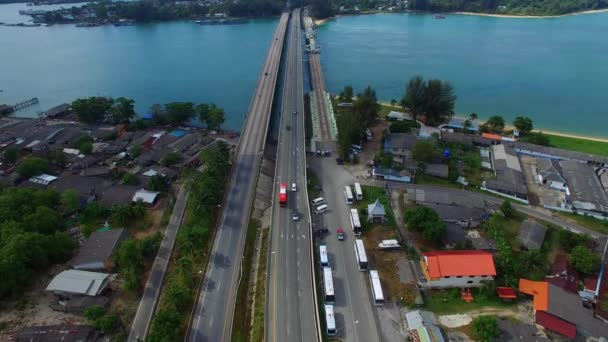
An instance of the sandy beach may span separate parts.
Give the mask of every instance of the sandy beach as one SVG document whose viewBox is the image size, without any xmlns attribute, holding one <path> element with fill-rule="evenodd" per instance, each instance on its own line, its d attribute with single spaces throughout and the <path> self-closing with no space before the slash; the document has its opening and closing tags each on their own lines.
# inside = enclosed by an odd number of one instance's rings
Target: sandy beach
<svg viewBox="0 0 608 342">
<path fill-rule="evenodd" d="M 330 20 L 336 18 L 334 17 L 328 17 L 330 18 L 320 19 L 316 19 L 313 21 L 316 27 L 320 26 L 324 24 Z"/>
<path fill-rule="evenodd" d="M 505 18 L 530 19 L 556 18 L 577 15 L 593 14 L 596 13 L 608 12 L 608 9 L 601 9 L 597 10 L 593 10 L 583 11 L 565 14 L 561 15 L 545 16 L 519 15 L 499 14 L 478 13 L 472 12 L 454 12 L 453 14 L 465 15 L 490 17 Z"/>
</svg>

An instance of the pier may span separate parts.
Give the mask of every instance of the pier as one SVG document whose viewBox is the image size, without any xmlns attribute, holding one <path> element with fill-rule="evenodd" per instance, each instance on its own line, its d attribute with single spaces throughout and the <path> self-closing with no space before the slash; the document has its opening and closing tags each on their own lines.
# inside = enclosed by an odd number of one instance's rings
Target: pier
<svg viewBox="0 0 608 342">
<path fill-rule="evenodd" d="M 13 111 L 17 111 L 31 106 L 39 103 L 39 101 L 37 97 L 35 97 L 21 102 L 20 102 L 12 106 Z"/>
</svg>

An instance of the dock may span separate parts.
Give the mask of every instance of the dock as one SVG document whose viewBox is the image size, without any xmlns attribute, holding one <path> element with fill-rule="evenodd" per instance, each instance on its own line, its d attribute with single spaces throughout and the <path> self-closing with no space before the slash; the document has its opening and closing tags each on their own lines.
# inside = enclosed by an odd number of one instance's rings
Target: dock
<svg viewBox="0 0 608 342">
<path fill-rule="evenodd" d="M 33 97 L 35 98 L 30 98 L 32 99 L 22 101 L 12 106 L 12 111 L 16 111 L 35 105 L 39 103 L 39 101 L 37 97 Z"/>
</svg>

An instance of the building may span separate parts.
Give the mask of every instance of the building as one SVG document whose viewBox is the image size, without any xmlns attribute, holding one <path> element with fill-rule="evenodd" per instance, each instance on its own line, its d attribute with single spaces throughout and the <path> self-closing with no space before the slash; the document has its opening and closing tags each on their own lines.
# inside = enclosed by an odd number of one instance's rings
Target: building
<svg viewBox="0 0 608 342">
<path fill-rule="evenodd" d="M 65 297 L 78 296 L 98 296 L 104 291 L 110 281 L 109 274 L 76 270 L 67 270 L 60 273 L 53 278 L 45 290 L 50 291 L 59 296 Z"/>
<path fill-rule="evenodd" d="M 71 267 L 78 270 L 96 270 L 111 269 L 111 255 L 127 237 L 127 230 L 120 228 L 118 229 L 113 229 L 93 232 L 80 249 L 78 254 L 68 262 Z"/>
<path fill-rule="evenodd" d="M 519 292 L 533 296 L 533 307 L 535 315 L 536 323 L 553 332 L 564 336 L 571 340 L 575 339 L 578 334 L 587 337 L 604 337 L 608 336 L 608 323 L 601 321 L 594 317 L 593 310 L 584 307 L 581 299 L 578 295 L 567 291 L 550 283 L 543 281 L 532 281 L 525 279 L 520 279 L 519 284 Z"/>
<path fill-rule="evenodd" d="M 536 161 L 536 173 L 538 178 L 537 180 L 539 184 L 543 185 L 547 185 L 551 188 L 563 191 L 566 191 L 567 187 L 566 181 L 562 175 L 561 167 L 558 161 L 553 159 L 537 158 Z"/>
<path fill-rule="evenodd" d="M 608 197 L 593 167 L 576 161 L 568 160 L 558 162 L 563 172 L 564 177 L 568 186 L 568 190 L 564 204 L 565 208 L 586 212 L 592 214 L 597 214 L 604 215 L 608 214 Z"/>
<path fill-rule="evenodd" d="M 468 242 L 463 226 L 453 223 L 446 223 L 446 229 L 442 237 L 442 242 L 443 246 L 448 249 L 452 249 L 459 245 L 464 246 Z"/>
<path fill-rule="evenodd" d="M 426 311 L 414 310 L 406 313 L 405 316 L 409 336 L 413 342 L 414 341 L 443 342 L 444 340 L 440 330 L 436 324 L 432 313 Z"/>
<path fill-rule="evenodd" d="M 144 189 L 140 189 L 133 195 L 132 202 L 136 202 L 141 201 L 146 204 L 154 204 L 160 194 L 160 192 L 153 191 L 149 191 Z"/>
<path fill-rule="evenodd" d="M 477 227 L 482 223 L 489 218 L 489 216 L 484 208 L 474 208 L 455 205 L 438 204 L 430 203 L 426 203 L 425 206 L 433 209 L 444 222 L 458 225 L 465 228 L 473 228 Z"/>
<path fill-rule="evenodd" d="M 420 286 L 428 288 L 449 288 L 456 287 L 461 288 L 481 286 L 483 281 L 492 281 L 496 275 L 496 271 L 491 253 L 483 251 L 471 250 L 460 250 L 458 251 L 438 251 L 423 253 L 420 263 L 425 281 L 419 283 Z"/>
<path fill-rule="evenodd" d="M 466 134 L 458 132 L 442 131 L 441 134 L 441 140 L 446 143 L 451 143 L 464 145 L 471 146 L 473 145 L 473 135 Z"/>
<path fill-rule="evenodd" d="M 388 169 L 374 168 L 372 171 L 372 176 L 375 178 L 379 178 L 383 179 L 387 181 L 394 181 L 407 183 L 411 183 L 413 179 L 412 175 L 408 170 L 397 171 L 392 169 Z"/>
<path fill-rule="evenodd" d="M 28 179 L 28 181 L 37 184 L 41 185 L 45 187 L 52 183 L 54 181 L 58 179 L 58 177 L 52 175 L 44 174 L 39 174 L 41 175 L 34 176 Z"/>
<path fill-rule="evenodd" d="M 449 168 L 447 164 L 440 164 L 434 163 L 432 164 L 427 164 L 425 168 L 425 173 L 426 175 L 445 179 L 448 179 L 449 175 Z"/>
<path fill-rule="evenodd" d="M 52 326 L 43 326 L 25 327 L 15 332 L 13 339 L 14 342 L 55 342 L 59 341 L 64 342 L 94 342 L 100 340 L 101 336 L 92 326 L 84 325 L 56 325 Z"/>
<path fill-rule="evenodd" d="M 385 153 L 391 153 L 395 157 L 406 159 L 410 159 L 412 154 L 412 150 L 418 140 L 416 136 L 411 134 L 405 133 L 392 133 L 385 138 L 384 145 L 384 149 Z"/>
<path fill-rule="evenodd" d="M 482 189 L 508 196 L 512 198 L 521 200 L 527 202 L 528 194 L 526 183 L 518 157 L 512 148 L 501 144 L 499 145 L 493 145 L 491 149 L 492 164 L 495 174 L 495 178 L 487 179 L 483 182 Z"/>
<path fill-rule="evenodd" d="M 384 206 L 380 203 L 379 199 L 378 198 L 374 203 L 368 205 L 368 221 L 373 222 L 377 222 L 384 223 L 386 214 Z"/>
<path fill-rule="evenodd" d="M 440 128 L 445 129 L 453 129 L 464 130 L 465 128 L 465 121 L 469 121 L 470 125 L 467 129 L 472 132 L 477 132 L 479 129 L 479 124 L 477 120 L 467 120 L 469 119 L 458 117 L 452 117 L 448 123 L 446 124 L 440 125 Z"/>
<path fill-rule="evenodd" d="M 413 117 L 408 113 L 406 113 L 395 111 L 390 111 L 387 117 L 389 120 L 402 121 L 414 121 Z"/>
<path fill-rule="evenodd" d="M 441 131 L 439 128 L 425 125 L 421 125 L 418 135 L 420 138 L 424 138 L 427 139 L 432 137 L 435 135 L 439 136 L 441 135 Z"/>
<path fill-rule="evenodd" d="M 461 190 L 444 188 L 440 189 L 408 189 L 407 194 L 409 200 L 416 203 L 425 205 L 428 204 L 438 204 L 453 205 L 470 208 L 477 208 L 482 209 L 490 207 L 490 204 L 476 196 L 468 196 L 466 191 Z"/>
<path fill-rule="evenodd" d="M 517 237 L 523 249 L 529 250 L 536 249 L 540 249 L 544 240 L 547 228 L 543 225 L 529 220 L 527 220 L 522 223 Z"/>
<path fill-rule="evenodd" d="M 51 108 L 44 112 L 44 116 L 48 118 L 54 119 L 57 118 L 64 116 L 70 112 L 71 108 L 69 104 L 65 103 Z"/>
<path fill-rule="evenodd" d="M 526 143 L 517 141 L 519 142 L 514 143 L 514 147 L 517 153 L 543 158 L 559 160 L 571 160 L 594 165 L 608 165 L 608 157 L 579 152 L 544 146 Z"/>
</svg>

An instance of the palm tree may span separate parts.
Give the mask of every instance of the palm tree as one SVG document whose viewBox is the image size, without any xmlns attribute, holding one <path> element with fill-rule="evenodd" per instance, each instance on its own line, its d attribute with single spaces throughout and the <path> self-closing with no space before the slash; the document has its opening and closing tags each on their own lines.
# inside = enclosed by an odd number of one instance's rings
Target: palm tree
<svg viewBox="0 0 608 342">
<path fill-rule="evenodd" d="M 470 120 L 473 121 L 477 120 L 478 118 L 478 114 L 474 112 L 470 114 Z"/>
</svg>

